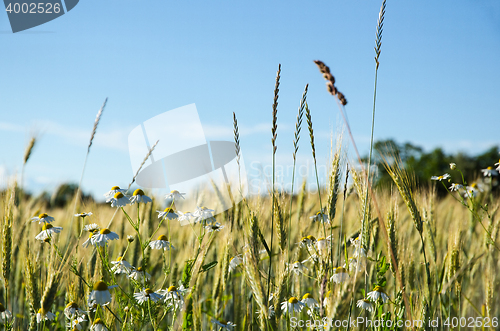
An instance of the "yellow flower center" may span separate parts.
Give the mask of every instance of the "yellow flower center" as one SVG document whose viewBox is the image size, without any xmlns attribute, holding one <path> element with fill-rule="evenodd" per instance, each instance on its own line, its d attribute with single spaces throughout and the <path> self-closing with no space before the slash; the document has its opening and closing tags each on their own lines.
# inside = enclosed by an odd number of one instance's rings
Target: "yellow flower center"
<svg viewBox="0 0 500 331">
<path fill-rule="evenodd" d="M 41 220 L 41 218 L 45 218 L 49 215 L 47 213 L 43 213 L 38 216 Z"/>
<path fill-rule="evenodd" d="M 171 194 L 179 194 L 179 191 L 175 190 L 173 190 L 172 189 Z"/>
<path fill-rule="evenodd" d="M 335 269 L 335 273 L 347 273 L 346 269 L 342 267 L 339 267 Z"/>
<path fill-rule="evenodd" d="M 306 237 L 306 238 L 310 240 L 315 241 L 316 239 L 314 236 L 310 235 Z"/>
<path fill-rule="evenodd" d="M 116 261 L 122 261 L 123 259 L 123 257 L 119 256 Z"/>
<path fill-rule="evenodd" d="M 103 321 L 99 318 L 98 318 L 94 320 L 93 325 L 101 324 L 104 325 Z"/>
<path fill-rule="evenodd" d="M 65 307 L 68 308 L 72 308 L 77 309 L 78 307 L 77 303 L 75 302 L 71 302 Z"/>
<path fill-rule="evenodd" d="M 473 188 L 477 188 L 477 184 L 476 183 L 472 183 L 471 186 Z"/>
<path fill-rule="evenodd" d="M 160 235 L 157 240 L 169 241 L 168 240 L 168 238 L 164 235 Z"/>
<path fill-rule="evenodd" d="M 316 240 L 318 241 L 322 241 L 326 239 L 323 237 L 320 238 Z"/>
<path fill-rule="evenodd" d="M 108 229 L 106 228 L 105 228 L 104 228 L 100 230 L 100 233 L 103 234 L 108 234 L 112 232 Z"/>
<path fill-rule="evenodd" d="M 370 303 L 370 300 L 369 300 L 365 298 L 365 299 L 362 300 L 366 303 Z"/>
<path fill-rule="evenodd" d="M 143 268 L 142 267 L 138 267 L 137 270 L 138 272 L 142 272 L 143 270 Z"/>
<path fill-rule="evenodd" d="M 488 165 L 487 170 L 492 170 L 494 168 L 490 166 L 489 167 Z"/>
<path fill-rule="evenodd" d="M 170 286 L 168 289 L 168 292 L 172 292 L 177 290 L 178 289 L 174 286 Z"/>
<path fill-rule="evenodd" d="M 303 297 L 302 299 L 304 299 L 313 298 L 311 294 L 310 293 L 306 293 Z"/>
<path fill-rule="evenodd" d="M 164 212 L 169 213 L 171 213 L 173 211 L 172 208 L 168 207 L 166 208 L 165 208 Z"/>
<path fill-rule="evenodd" d="M 135 196 L 139 195 L 143 196 L 144 194 L 143 190 L 139 189 L 136 189 L 133 194 Z"/>
<path fill-rule="evenodd" d="M 94 284 L 93 289 L 95 291 L 104 291 L 108 290 L 108 287 L 106 283 L 102 281 L 98 281 L 98 282 Z"/>
<path fill-rule="evenodd" d="M 150 288 L 146 288 L 145 291 L 146 295 L 152 294 L 153 292 Z"/>
<path fill-rule="evenodd" d="M 226 321 L 222 319 L 218 321 L 220 322 L 219 323 L 226 325 L 227 325 L 227 321 Z"/>
<path fill-rule="evenodd" d="M 46 311 L 42 308 L 41 307 L 38 311 L 38 313 L 42 315 L 42 316 L 46 315 Z"/>
<path fill-rule="evenodd" d="M 0 304 L 0 312 L 4 312 L 6 310 L 3 304 L 1 302 Z"/>
<path fill-rule="evenodd" d="M 288 301 L 289 303 L 294 304 L 298 303 L 298 299 L 295 297 L 291 297 Z"/>
<path fill-rule="evenodd" d="M 373 291 L 378 292 L 384 292 L 382 287 L 377 285 L 373 290 Z"/>
<path fill-rule="evenodd" d="M 118 186 L 114 186 L 110 189 L 113 190 L 118 190 L 121 188 Z"/>
<path fill-rule="evenodd" d="M 44 224 L 42 228 L 42 230 L 47 230 L 53 228 L 53 227 L 52 225 L 47 223 L 48 224 Z"/>
<path fill-rule="evenodd" d="M 117 192 L 116 194 L 115 192 L 114 198 L 117 199 L 123 198 L 124 196 L 121 192 Z"/>
<path fill-rule="evenodd" d="M 296 261 L 292 264 L 296 265 L 300 265 L 301 264 L 300 261 Z"/>
</svg>

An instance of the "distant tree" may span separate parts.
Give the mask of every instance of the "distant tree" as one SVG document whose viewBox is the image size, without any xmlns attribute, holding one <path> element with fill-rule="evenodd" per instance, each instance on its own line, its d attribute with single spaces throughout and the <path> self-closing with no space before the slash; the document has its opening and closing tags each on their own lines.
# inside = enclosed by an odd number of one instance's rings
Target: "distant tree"
<svg viewBox="0 0 500 331">
<path fill-rule="evenodd" d="M 431 177 L 448 173 L 452 176 L 450 181 L 461 183 L 461 177 L 459 173 L 450 170 L 450 163 L 456 163 L 464 174 L 465 178 L 468 183 L 475 181 L 478 177 L 482 175 L 481 170 L 490 166 L 499 161 L 499 147 L 497 146 L 490 148 L 484 153 L 477 156 L 473 157 L 461 152 L 454 155 L 447 155 L 441 148 L 437 148 L 426 154 L 422 148 L 407 142 L 402 145 L 391 139 L 374 142 L 374 162 L 378 167 L 378 175 L 376 179 L 376 185 L 384 186 L 388 186 L 392 185 L 392 180 L 384 167 L 384 160 L 391 163 L 398 159 L 403 163 L 404 167 L 413 172 L 416 180 L 419 185 L 427 185 L 431 184 Z M 441 185 L 437 185 L 438 193 L 443 194 L 447 192 Z M 363 157 L 363 162 L 368 162 L 368 157 Z"/>
</svg>

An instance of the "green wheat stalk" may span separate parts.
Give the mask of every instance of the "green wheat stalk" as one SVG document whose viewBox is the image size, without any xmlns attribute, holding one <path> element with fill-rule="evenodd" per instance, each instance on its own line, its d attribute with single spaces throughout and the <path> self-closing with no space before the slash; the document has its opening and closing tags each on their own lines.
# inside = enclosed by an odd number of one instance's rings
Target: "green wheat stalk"
<svg viewBox="0 0 500 331">
<path fill-rule="evenodd" d="M 277 148 L 276 142 L 277 134 L 277 111 L 279 91 L 281 64 L 279 64 L 275 84 L 273 108 L 272 114 L 273 118 L 272 129 L 272 144 L 273 148 L 272 161 L 272 201 L 271 224 L 271 235 L 269 257 L 269 268 L 268 275 L 267 294 L 266 299 L 268 298 L 270 293 L 272 264 L 273 239 L 274 227 L 274 220 L 275 198 L 275 156 Z"/>
</svg>

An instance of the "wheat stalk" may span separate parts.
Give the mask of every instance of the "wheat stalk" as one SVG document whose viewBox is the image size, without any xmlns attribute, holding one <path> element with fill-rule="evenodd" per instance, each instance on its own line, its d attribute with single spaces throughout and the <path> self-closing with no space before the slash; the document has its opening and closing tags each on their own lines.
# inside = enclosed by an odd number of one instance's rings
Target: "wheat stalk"
<svg viewBox="0 0 500 331">
<path fill-rule="evenodd" d="M 272 158 L 272 203 L 271 226 L 271 238 L 270 242 L 269 263 L 268 279 L 267 288 L 267 296 L 268 298 L 270 293 L 272 266 L 273 237 L 274 231 L 274 219 L 275 197 L 275 156 L 277 148 L 276 142 L 277 134 L 277 111 L 279 91 L 280 78 L 281 68 L 281 64 L 279 64 L 275 84 L 274 95 L 274 99 L 272 109 L 272 145 L 273 149 Z"/>
</svg>

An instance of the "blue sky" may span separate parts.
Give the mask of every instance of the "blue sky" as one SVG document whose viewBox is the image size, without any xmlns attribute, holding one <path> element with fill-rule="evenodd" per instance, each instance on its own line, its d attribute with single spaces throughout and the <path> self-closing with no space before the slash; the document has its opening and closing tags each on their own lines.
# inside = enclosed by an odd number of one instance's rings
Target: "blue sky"
<svg viewBox="0 0 500 331">
<path fill-rule="evenodd" d="M 78 182 L 95 116 L 105 98 L 109 99 L 90 153 L 83 183 L 83 190 L 101 196 L 113 185 L 126 186 L 133 175 L 127 145 L 128 134 L 135 126 L 160 113 L 192 103 L 196 104 L 207 139 L 232 139 L 232 111 L 236 112 L 240 126 L 242 151 L 251 176 L 258 175 L 258 162 L 264 167 L 271 162 L 271 110 L 275 77 L 278 64 L 282 65 L 278 119 L 278 165 L 290 165 L 295 116 L 304 86 L 309 83 L 308 103 L 312 112 L 319 163 L 326 164 L 330 150 L 330 136 L 340 130 L 342 122 L 335 101 L 326 91 L 324 82 L 312 60 L 319 59 L 329 65 L 337 81 L 336 85 L 349 102 L 346 108 L 355 138 L 362 154 L 368 151 L 373 91 L 375 29 L 381 1 L 188 1 L 86 0 L 79 3 L 72 11 L 53 21 L 20 33 L 11 33 L 6 13 L 0 13 L 0 37 L 2 44 L 0 55 L 0 110 L 0 183 L 20 172 L 24 150 L 32 133 L 37 133 L 39 140 L 26 169 L 26 186 L 33 191 L 48 190 L 63 182 Z M 498 144 L 500 55 L 500 3 L 496 1 L 449 0 L 437 1 L 394 1 L 388 0 L 380 61 L 375 132 L 375 139 L 390 138 L 423 146 L 427 151 L 440 146 L 448 152 L 463 151 L 476 155 Z M 310 160 L 308 136 L 304 126 L 298 161 L 307 165 Z"/>
</svg>

